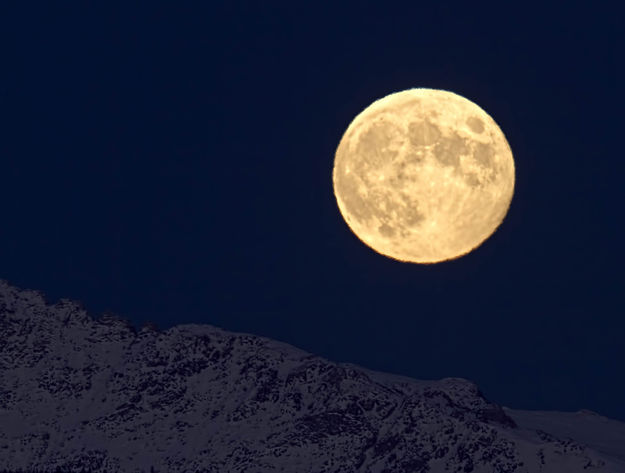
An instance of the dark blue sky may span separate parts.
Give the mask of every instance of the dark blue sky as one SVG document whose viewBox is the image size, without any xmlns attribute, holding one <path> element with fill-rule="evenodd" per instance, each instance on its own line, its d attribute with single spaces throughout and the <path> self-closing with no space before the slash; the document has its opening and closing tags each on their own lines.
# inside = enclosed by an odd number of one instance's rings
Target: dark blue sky
<svg viewBox="0 0 625 473">
<path fill-rule="evenodd" d="M 19 286 L 43 290 L 52 302 L 61 296 L 81 300 L 91 312 L 115 311 L 138 325 L 149 320 L 164 328 L 181 323 L 205 323 L 279 339 L 329 358 L 423 379 L 457 376 L 475 380 L 489 399 L 509 407 L 568 410 L 587 408 L 625 421 L 623 229 L 624 177 L 621 15 L 586 4 L 585 8 L 538 10 L 503 4 L 495 11 L 467 3 L 427 7 L 413 1 L 410 8 L 392 8 L 383 2 L 304 7 L 302 2 L 194 3 L 125 2 L 118 8 L 107 2 L 34 2 L 2 13 L 3 51 L 0 97 L 2 121 L 0 147 L 0 276 Z M 336 146 L 352 118 L 375 99 L 413 86 L 449 89 L 479 104 L 499 123 L 514 151 L 517 174 L 515 195 L 505 223 L 482 247 L 460 259 L 428 267 L 401 263 L 374 253 L 353 235 L 340 215 L 332 192 L 331 173 Z"/>
</svg>

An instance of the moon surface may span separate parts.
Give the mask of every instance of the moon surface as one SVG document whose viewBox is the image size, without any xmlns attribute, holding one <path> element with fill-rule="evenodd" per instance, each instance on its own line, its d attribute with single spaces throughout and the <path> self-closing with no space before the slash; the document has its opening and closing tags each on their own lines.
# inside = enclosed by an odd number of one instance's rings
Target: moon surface
<svg viewBox="0 0 625 473">
<path fill-rule="evenodd" d="M 374 102 L 354 118 L 341 139 L 336 152 L 333 173 L 334 191 L 340 211 L 351 230 L 366 244 L 379 253 L 401 261 L 419 263 L 434 263 L 459 257 L 476 248 L 490 236 L 502 222 L 507 212 L 514 192 L 515 172 L 513 156 L 505 136 L 493 119 L 476 104 L 450 91 L 422 88 L 415 88 L 391 94 Z"/>
</svg>

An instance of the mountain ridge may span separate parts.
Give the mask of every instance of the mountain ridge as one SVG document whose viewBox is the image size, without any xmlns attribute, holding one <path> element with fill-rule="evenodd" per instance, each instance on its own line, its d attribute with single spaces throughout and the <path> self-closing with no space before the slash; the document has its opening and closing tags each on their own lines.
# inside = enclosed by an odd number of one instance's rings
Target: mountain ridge
<svg viewBox="0 0 625 473">
<path fill-rule="evenodd" d="M 529 425 L 527 419 L 484 398 L 476 384 L 460 378 L 425 381 L 370 370 L 348 363 L 335 363 L 270 338 L 231 332 L 211 325 L 185 324 L 160 331 L 148 325 L 137 329 L 124 319 L 110 314 L 95 318 L 79 303 L 64 298 L 51 305 L 40 291 L 21 290 L 0 279 L 0 443 L 0 468 L 63 469 L 80 471 L 83 467 L 96 471 L 141 471 L 149 461 L 158 470 L 178 471 L 261 472 L 288 471 L 333 472 L 503 472 L 625 472 L 625 464 L 612 447 L 606 451 L 518 424 Z"/>
</svg>

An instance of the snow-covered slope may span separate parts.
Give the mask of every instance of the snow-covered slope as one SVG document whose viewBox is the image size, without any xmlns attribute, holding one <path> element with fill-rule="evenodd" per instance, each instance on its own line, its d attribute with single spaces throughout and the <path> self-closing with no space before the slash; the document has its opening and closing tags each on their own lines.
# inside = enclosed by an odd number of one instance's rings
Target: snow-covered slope
<svg viewBox="0 0 625 473">
<path fill-rule="evenodd" d="M 530 411 L 515 410 L 504 408 L 505 412 L 515 421 L 520 428 L 534 431 L 538 431 L 550 434 L 561 439 L 572 439 L 597 451 L 620 460 L 625 464 L 625 423 L 609 419 L 591 411 L 585 410 L 574 412 Z"/>
<path fill-rule="evenodd" d="M 507 411 L 485 399 L 473 383 L 459 378 L 428 382 L 374 372 L 353 365 L 334 363 L 279 342 L 247 334 L 232 333 L 207 325 L 183 325 L 161 332 L 147 327 L 138 331 L 119 318 L 108 316 L 95 320 L 77 304 L 64 299 L 51 306 L 36 291 L 21 291 L 0 280 L 0 468 L 79 469 L 83 467 L 98 471 L 143 471 L 153 465 L 156 471 L 260 472 L 369 472 L 373 473 L 428 472 L 532 473 L 625 472 L 622 422 L 592 421 L 593 434 L 589 434 L 583 416 L 549 413 Z M 567 429 L 561 426 L 583 426 Z"/>
</svg>

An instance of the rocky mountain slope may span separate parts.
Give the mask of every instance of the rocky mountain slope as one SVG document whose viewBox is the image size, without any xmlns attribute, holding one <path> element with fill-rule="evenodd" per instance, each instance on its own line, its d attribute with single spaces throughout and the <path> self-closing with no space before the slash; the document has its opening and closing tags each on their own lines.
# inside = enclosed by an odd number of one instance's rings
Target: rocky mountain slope
<svg viewBox="0 0 625 473">
<path fill-rule="evenodd" d="M 134 472 L 154 466 L 155 471 L 260 472 L 369 472 L 373 473 L 430 472 L 530 473 L 625 472 L 625 445 L 619 443 L 619 436 L 625 432 L 622 422 L 593 423 L 598 436 L 575 441 L 575 432 L 586 431 L 584 422 L 576 431 L 576 417 L 557 420 L 558 413 L 544 413 L 536 419 L 524 412 L 503 409 L 484 398 L 474 383 L 461 379 L 422 381 L 370 371 L 353 365 L 334 363 L 281 343 L 248 334 L 232 333 L 207 325 L 181 325 L 162 332 L 148 327 L 137 330 L 121 319 L 107 315 L 94 320 L 80 305 L 65 299 L 50 305 L 39 292 L 19 290 L 0 280 L 0 469 L 53 469 Z"/>
</svg>

